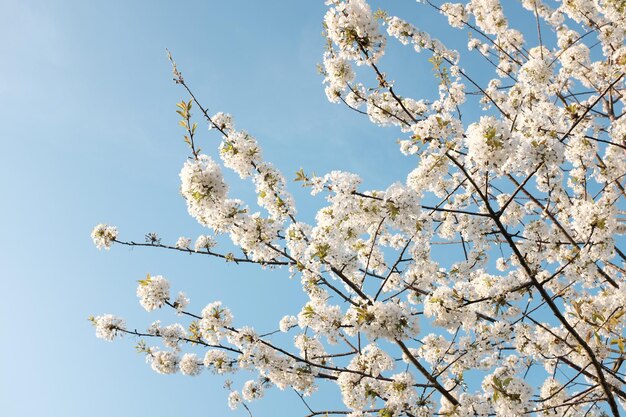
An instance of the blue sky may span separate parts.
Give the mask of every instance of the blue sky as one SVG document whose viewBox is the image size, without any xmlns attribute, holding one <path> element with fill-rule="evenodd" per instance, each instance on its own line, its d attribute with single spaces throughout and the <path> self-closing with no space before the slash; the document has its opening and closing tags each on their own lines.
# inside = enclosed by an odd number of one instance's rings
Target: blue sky
<svg viewBox="0 0 626 417">
<path fill-rule="evenodd" d="M 237 125 L 258 137 L 267 160 L 274 162 L 290 179 L 300 167 L 320 174 L 337 168 L 362 174 L 366 188 L 384 187 L 407 176 L 413 162 L 400 156 L 395 141 L 400 135 L 397 130 L 374 128 L 365 118 L 327 101 L 315 66 L 322 58 L 324 40 L 320 34 L 325 7 L 322 1 L 158 1 L 0 0 L 0 107 L 0 187 L 3 197 L 0 207 L 0 286 L 4 299 L 0 306 L 0 325 L 4 333 L 0 347 L 0 415 L 11 417 L 38 415 L 52 416 L 169 415 L 175 413 L 214 416 L 231 415 L 227 408 L 222 379 L 206 374 L 196 378 L 157 375 L 134 350 L 131 337 L 112 344 L 97 339 L 86 317 L 111 312 L 125 317 L 129 325 L 142 329 L 158 318 L 169 324 L 176 316 L 143 312 L 135 295 L 136 281 L 149 273 L 169 277 L 173 291 L 186 291 L 196 312 L 211 301 L 221 300 L 234 311 L 237 325 L 252 323 L 261 331 L 273 329 L 284 314 L 296 314 L 303 296 L 298 279 L 290 280 L 287 272 L 263 271 L 253 267 L 235 267 L 209 258 L 114 246 L 109 253 L 97 251 L 88 237 L 93 225 L 103 222 L 119 226 L 122 239 L 142 241 L 146 232 L 158 232 L 167 243 L 182 235 L 194 237 L 204 232 L 188 214 L 178 191 L 180 169 L 187 155 L 174 104 L 187 95 L 173 83 L 164 48 L 170 48 L 189 84 L 211 112 L 232 112 Z M 431 69 L 423 57 L 406 54 L 383 60 L 403 86 L 403 93 L 415 96 L 434 91 Z M 256 417 L 275 415 L 304 415 L 306 410 L 293 393 L 272 390 L 266 400 L 252 405 Z M 444 21 L 407 0 L 384 5 L 421 27 L 437 28 Z M 302 219 L 309 220 L 320 203 L 291 183 Z M 219 137 L 201 128 L 201 147 L 215 156 Z M 233 179 L 233 195 L 252 197 L 252 187 Z M 391 42 L 389 56 L 400 48 Z M 463 41 L 466 34 L 455 31 L 454 36 Z"/>
</svg>

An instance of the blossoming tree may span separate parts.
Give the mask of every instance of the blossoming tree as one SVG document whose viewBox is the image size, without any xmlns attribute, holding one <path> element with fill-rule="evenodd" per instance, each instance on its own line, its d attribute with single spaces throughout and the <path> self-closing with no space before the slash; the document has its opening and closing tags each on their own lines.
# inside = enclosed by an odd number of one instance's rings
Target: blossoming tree
<svg viewBox="0 0 626 417">
<path fill-rule="evenodd" d="M 328 43 L 321 68 L 328 99 L 364 115 L 374 124 L 401 130 L 400 152 L 416 163 L 412 173 L 383 190 L 362 190 L 358 174 L 335 171 L 321 177 L 298 171 L 295 181 L 326 197 L 312 225 L 300 221 L 284 175 L 266 161 L 255 138 L 237 127 L 229 114 L 209 114 L 172 60 L 174 80 L 191 98 L 177 105 L 190 155 L 180 171 L 181 191 L 191 216 L 207 229 L 207 235 L 166 244 L 153 234 L 143 243 L 123 240 L 115 227 L 99 224 L 91 234 L 98 248 L 133 245 L 179 251 L 268 268 L 281 268 L 300 278 L 308 299 L 297 316 L 285 316 L 277 327 L 293 336 L 293 344 L 284 345 L 250 327 L 235 327 L 230 309 L 215 300 L 200 311 L 190 311 L 185 294 L 171 295 L 169 282 L 163 276 L 148 276 L 140 281 L 136 293 L 146 311 L 169 307 L 181 323 L 165 326 L 157 322 L 141 333 L 114 315 L 91 317 L 98 337 L 108 340 L 127 334 L 139 337 L 137 346 L 157 373 L 197 375 L 205 369 L 218 375 L 252 370 L 258 377 L 230 390 L 229 405 L 252 413 L 248 404 L 271 386 L 298 391 L 310 415 L 447 416 L 618 416 L 626 411 L 626 376 L 623 365 L 626 354 L 626 253 L 619 247 L 626 232 L 626 118 L 624 114 L 626 0 L 521 0 L 521 5 L 536 23 L 538 45 L 529 45 L 523 33 L 510 26 L 499 0 L 472 0 L 465 4 L 424 2 L 422 10 L 445 15 L 451 28 L 470 32 L 468 45 L 493 72 L 493 79 L 481 86 L 472 67 L 464 67 L 457 52 L 402 19 L 372 10 L 365 0 L 329 0 L 323 26 Z M 387 73 L 380 58 L 391 41 L 412 48 L 434 67 L 439 93 L 431 98 L 411 98 Z M 218 162 L 198 150 L 197 125 L 192 118 L 192 106 L 221 139 Z M 258 209 L 231 195 L 222 174 L 223 167 L 254 183 Z M 336 384 L 345 409 L 313 410 L 306 402 L 320 384 Z M 482 116 L 473 120 L 462 119 L 464 106 L 481 107 Z M 227 235 L 237 250 L 221 250 L 214 235 Z M 451 256 L 433 256 L 433 246 L 444 244 Z M 203 356 L 188 351 L 190 346 L 205 348 Z"/>
</svg>

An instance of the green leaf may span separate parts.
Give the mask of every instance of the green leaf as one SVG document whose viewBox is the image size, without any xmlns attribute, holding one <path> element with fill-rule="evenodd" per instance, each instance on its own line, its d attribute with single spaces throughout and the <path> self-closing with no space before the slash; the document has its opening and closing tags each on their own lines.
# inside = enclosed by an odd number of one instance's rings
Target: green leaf
<svg viewBox="0 0 626 417">
<path fill-rule="evenodd" d="M 310 318 L 314 317 L 315 313 L 314 309 L 313 308 L 310 304 L 308 304 L 303 308 L 303 312 L 302 313 L 305 318 Z"/>
<path fill-rule="evenodd" d="M 296 172 L 296 177 L 294 180 L 295 182 L 304 181 L 308 181 L 308 178 L 304 172 L 302 167 L 300 170 Z"/>
<path fill-rule="evenodd" d="M 324 243 L 324 244 L 317 245 L 316 250 L 317 248 L 317 251 L 313 256 L 318 258 L 322 262 L 326 257 L 330 248 L 329 244 Z"/>
<path fill-rule="evenodd" d="M 151 281 L 151 277 L 149 273 L 148 272 L 146 279 L 142 280 L 138 280 L 139 284 L 143 286 L 147 286 Z"/>
<path fill-rule="evenodd" d="M 398 215 L 400 214 L 400 210 L 398 206 L 393 202 L 391 201 L 387 201 L 386 206 L 387 212 L 393 221 L 394 220 L 395 220 Z"/>
</svg>

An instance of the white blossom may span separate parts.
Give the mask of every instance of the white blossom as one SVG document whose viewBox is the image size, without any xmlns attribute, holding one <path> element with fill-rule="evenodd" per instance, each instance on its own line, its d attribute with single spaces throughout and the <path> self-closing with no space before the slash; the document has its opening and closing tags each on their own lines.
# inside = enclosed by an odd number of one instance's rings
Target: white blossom
<svg viewBox="0 0 626 417">
<path fill-rule="evenodd" d="M 146 279 L 140 280 L 137 289 L 137 295 L 140 299 L 140 303 L 147 312 L 161 307 L 169 300 L 170 296 L 169 292 L 170 288 L 169 282 L 163 277 L 159 275 L 153 276 L 148 275 Z"/>
<path fill-rule="evenodd" d="M 224 328 L 231 326 L 233 317 L 229 309 L 223 307 L 221 302 L 217 301 L 206 306 L 202 311 L 202 318 L 200 321 L 200 327 L 203 337 L 211 344 L 216 344 L 224 331 Z"/>
<path fill-rule="evenodd" d="M 206 352 L 203 363 L 206 367 L 210 369 L 214 372 L 218 374 L 226 373 L 233 371 L 233 359 L 230 358 L 227 353 L 221 350 L 215 349 L 211 349 Z"/>
<path fill-rule="evenodd" d="M 147 359 L 150 363 L 153 370 L 158 373 L 163 374 L 173 374 L 177 372 L 178 368 L 179 361 L 179 357 L 174 353 L 170 351 L 160 351 L 156 350 L 147 355 Z"/>
<path fill-rule="evenodd" d="M 191 244 L 191 239 L 184 237 L 179 237 L 175 245 L 176 248 L 181 249 L 189 249 L 189 248 Z"/>
<path fill-rule="evenodd" d="M 252 401 L 261 398 L 264 394 L 264 390 L 263 386 L 256 381 L 248 380 L 244 385 L 242 392 L 243 399 L 247 401 Z"/>
<path fill-rule="evenodd" d="M 91 318 L 91 322 L 92 321 L 96 329 L 96 337 L 109 341 L 112 341 L 116 336 L 120 336 L 124 333 L 120 331 L 125 329 L 125 321 L 118 317 L 114 316 L 110 314 L 104 315 Z"/>
<path fill-rule="evenodd" d="M 180 361 L 179 366 L 180 370 L 183 375 L 194 376 L 199 375 L 203 369 L 201 366 L 202 362 L 199 359 L 196 354 L 188 353 L 183 355 Z"/>
<path fill-rule="evenodd" d="M 188 305 L 190 301 L 183 292 L 179 292 L 179 293 L 173 304 L 176 309 L 178 314 L 182 314 L 185 309 Z"/>
<path fill-rule="evenodd" d="M 99 224 L 91 231 L 91 237 L 94 243 L 98 249 L 103 249 L 109 250 L 113 242 L 117 237 L 118 233 L 117 228 L 113 226 L 109 226 L 105 224 Z"/>
<path fill-rule="evenodd" d="M 232 410 L 236 410 L 242 401 L 241 395 L 236 391 L 234 391 L 229 394 L 228 399 L 228 404 L 230 409 Z"/>
<path fill-rule="evenodd" d="M 284 316 L 280 321 L 279 327 L 281 332 L 287 332 L 298 324 L 298 320 L 296 317 L 292 316 Z"/>
<path fill-rule="evenodd" d="M 206 235 L 200 235 L 196 240 L 194 247 L 194 250 L 197 252 L 203 250 L 208 250 L 217 245 L 216 244 L 215 240 L 210 236 Z"/>
<path fill-rule="evenodd" d="M 363 0 L 340 0 L 335 2 L 326 14 L 324 20 L 329 37 L 337 47 L 339 56 L 349 60 L 354 60 L 360 65 L 367 62 L 376 62 L 384 52 L 385 38 L 380 34 L 377 23 L 368 4 Z"/>
</svg>

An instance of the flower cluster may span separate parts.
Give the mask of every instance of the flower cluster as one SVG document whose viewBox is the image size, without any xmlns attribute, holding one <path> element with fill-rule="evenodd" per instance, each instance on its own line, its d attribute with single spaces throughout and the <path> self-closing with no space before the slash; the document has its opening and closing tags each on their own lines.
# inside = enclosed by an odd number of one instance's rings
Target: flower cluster
<svg viewBox="0 0 626 417">
<path fill-rule="evenodd" d="M 219 339 L 224 333 L 224 328 L 231 326 L 233 317 L 229 309 L 223 308 L 221 302 L 217 301 L 208 305 L 202 310 L 202 318 L 199 325 L 203 336 L 209 343 L 213 344 L 218 343 Z"/>
<path fill-rule="evenodd" d="M 330 0 L 332 6 L 325 15 L 324 22 L 328 36 L 337 47 L 339 57 L 348 60 L 354 60 L 358 65 L 376 62 L 384 52 L 386 38 L 380 34 L 379 27 L 372 13 L 369 5 L 363 0 Z"/>
<path fill-rule="evenodd" d="M 220 166 L 207 155 L 200 155 L 197 160 L 190 160 L 185 163 L 180 173 L 181 183 L 181 192 L 187 203 L 189 214 L 201 223 L 218 231 L 226 231 L 231 224 L 231 219 L 238 209 L 239 203 L 227 199 L 228 188 L 224 181 Z"/>
<path fill-rule="evenodd" d="M 92 230 L 91 237 L 94 243 L 98 249 L 103 249 L 109 250 L 113 242 L 117 237 L 118 233 L 117 228 L 113 226 L 109 226 L 105 224 L 99 224 Z"/>
<path fill-rule="evenodd" d="M 112 341 L 115 337 L 120 335 L 123 333 L 121 331 L 125 329 L 125 323 L 123 319 L 114 316 L 110 314 L 90 318 L 96 329 L 96 337 L 101 338 L 108 341 Z"/>
<path fill-rule="evenodd" d="M 165 278 L 159 275 L 157 276 L 152 276 L 148 275 L 146 279 L 140 280 L 137 289 L 137 295 L 140 299 L 140 303 L 146 311 L 151 311 L 155 309 L 160 308 L 170 299 L 170 284 Z"/>
</svg>

